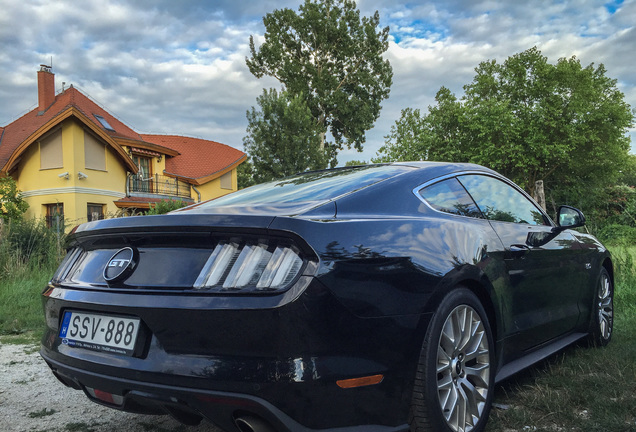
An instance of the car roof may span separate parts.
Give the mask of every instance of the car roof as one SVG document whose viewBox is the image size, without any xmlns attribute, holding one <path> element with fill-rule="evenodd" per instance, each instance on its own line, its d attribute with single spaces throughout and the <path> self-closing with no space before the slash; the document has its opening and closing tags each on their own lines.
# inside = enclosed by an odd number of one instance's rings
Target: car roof
<svg viewBox="0 0 636 432">
<path fill-rule="evenodd" d="M 388 180 L 392 186 L 395 182 L 408 185 L 408 193 L 415 187 L 433 179 L 455 173 L 475 171 L 497 174 L 493 171 L 480 165 L 465 163 L 454 163 L 423 161 L 415 162 L 400 162 L 343 167 L 306 172 L 278 180 L 253 186 L 213 200 L 198 204 L 177 211 L 174 213 L 243 213 L 279 215 L 291 215 L 304 213 L 330 202 L 338 201 L 350 195 L 354 195 L 363 190 L 370 194 Z"/>
</svg>

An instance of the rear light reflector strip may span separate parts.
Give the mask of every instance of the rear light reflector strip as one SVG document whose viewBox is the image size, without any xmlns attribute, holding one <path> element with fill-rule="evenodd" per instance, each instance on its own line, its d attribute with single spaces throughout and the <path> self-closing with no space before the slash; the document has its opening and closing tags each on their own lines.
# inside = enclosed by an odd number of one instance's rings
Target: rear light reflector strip
<svg viewBox="0 0 636 432">
<path fill-rule="evenodd" d="M 195 289 L 216 291 L 221 292 L 244 291 L 255 292 L 270 292 L 286 289 L 299 274 L 303 265 L 303 261 L 295 247 L 286 245 L 270 245 L 265 242 L 247 243 L 241 246 L 237 241 L 220 242 L 210 256 L 194 284 Z"/>
</svg>

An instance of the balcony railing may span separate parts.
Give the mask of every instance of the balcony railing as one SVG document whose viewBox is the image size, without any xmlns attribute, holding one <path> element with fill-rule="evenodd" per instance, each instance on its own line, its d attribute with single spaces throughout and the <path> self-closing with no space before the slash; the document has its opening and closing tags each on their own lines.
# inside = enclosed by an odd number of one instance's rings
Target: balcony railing
<svg viewBox="0 0 636 432">
<path fill-rule="evenodd" d="M 142 178 L 137 175 L 130 175 L 128 178 L 127 191 L 130 195 L 139 196 L 148 196 L 161 195 L 166 197 L 191 199 L 191 191 L 189 183 L 170 177 L 156 174 L 148 178 Z"/>
</svg>

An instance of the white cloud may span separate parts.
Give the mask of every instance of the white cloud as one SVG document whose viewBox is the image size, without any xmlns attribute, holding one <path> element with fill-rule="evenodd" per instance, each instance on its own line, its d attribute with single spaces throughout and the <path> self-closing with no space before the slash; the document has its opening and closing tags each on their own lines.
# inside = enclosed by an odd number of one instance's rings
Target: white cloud
<svg viewBox="0 0 636 432">
<path fill-rule="evenodd" d="M 273 9 L 287 7 L 297 9 L 301 0 L 267 1 L 140 0 L 133 2 L 109 0 L 83 0 L 80 5 L 69 0 L 0 1 L 0 45 L 3 55 L 0 59 L 0 125 L 5 125 L 37 103 L 36 72 L 39 64 L 53 60 L 57 86 L 74 84 L 139 132 L 184 134 L 215 140 L 241 148 L 246 125 L 245 114 L 264 87 L 280 87 L 274 79 L 254 79 L 245 66 L 249 36 L 254 34 L 257 44 L 262 41 L 262 16 Z M 469 83 L 479 62 L 489 59 L 505 60 L 509 56 L 536 45 L 551 62 L 576 55 L 584 65 L 594 62 L 606 64 L 608 76 L 616 78 L 629 104 L 636 107 L 636 75 L 632 61 L 636 38 L 636 1 L 617 6 L 611 2 L 589 0 L 577 2 L 576 8 L 562 1 L 504 2 L 492 0 L 443 0 L 398 4 L 384 0 L 358 0 L 363 16 L 379 10 L 382 25 L 390 25 L 392 39 L 387 55 L 393 67 L 394 79 L 390 99 L 383 102 L 383 111 L 374 128 L 368 134 L 364 152 L 344 151 L 339 161 L 372 158 L 402 109 L 408 107 L 426 109 L 442 85 L 461 96 L 463 85 Z"/>
</svg>

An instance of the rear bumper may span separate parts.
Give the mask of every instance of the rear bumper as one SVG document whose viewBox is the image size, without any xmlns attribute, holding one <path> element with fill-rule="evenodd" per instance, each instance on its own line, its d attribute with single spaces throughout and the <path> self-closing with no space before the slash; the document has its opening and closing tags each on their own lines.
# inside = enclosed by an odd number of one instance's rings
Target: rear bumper
<svg viewBox="0 0 636 432">
<path fill-rule="evenodd" d="M 284 302 L 278 307 L 262 309 L 243 309 L 240 297 L 234 305 L 227 299 L 204 297 L 108 293 L 59 287 L 48 290 L 43 298 L 48 327 L 42 340 L 41 354 L 62 382 L 85 392 L 94 401 L 122 410 L 147 413 L 163 413 L 201 416 L 229 431 L 235 430 L 234 420 L 237 415 L 252 414 L 265 419 L 280 431 L 330 430 L 345 431 L 405 431 L 420 344 L 421 327 L 430 317 L 419 315 L 367 318 L 358 316 L 342 305 L 320 282 L 313 280 L 294 301 Z M 140 318 L 145 328 L 138 352 L 132 356 L 123 356 L 68 346 L 59 337 L 59 318 L 68 309 L 90 313 L 117 314 Z M 383 374 L 381 383 L 355 388 L 341 388 L 336 381 Z M 86 388 L 96 389 L 124 398 L 122 403 L 110 404 L 97 400 Z M 223 308 L 219 308 L 219 300 L 224 300 Z"/>
<path fill-rule="evenodd" d="M 104 375 L 69 366 L 54 360 L 49 356 L 50 352 L 44 346 L 40 353 L 57 378 L 67 386 L 83 391 L 90 400 L 118 410 L 147 414 L 168 414 L 187 424 L 196 424 L 196 420 L 202 417 L 226 431 L 239 431 L 234 421 L 238 418 L 248 416 L 256 417 L 264 420 L 279 432 L 305 432 L 318 431 L 349 432 L 408 432 L 408 425 L 390 426 L 369 424 L 321 429 L 311 429 L 293 419 L 267 400 L 253 395 L 221 391 L 198 389 L 138 381 L 114 376 Z M 118 396 L 116 400 L 106 401 L 98 399 L 92 389 Z"/>
</svg>

